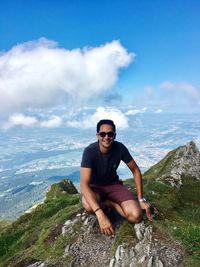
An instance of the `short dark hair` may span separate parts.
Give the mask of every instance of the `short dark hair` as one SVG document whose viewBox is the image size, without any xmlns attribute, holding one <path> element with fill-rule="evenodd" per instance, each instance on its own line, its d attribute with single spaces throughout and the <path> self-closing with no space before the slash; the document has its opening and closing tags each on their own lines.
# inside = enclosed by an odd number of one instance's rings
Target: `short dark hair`
<svg viewBox="0 0 200 267">
<path fill-rule="evenodd" d="M 97 124 L 97 132 L 101 131 L 100 130 L 101 125 L 106 124 L 111 125 L 113 127 L 113 131 L 116 132 L 116 127 L 113 121 L 108 119 L 104 119 L 100 120 Z"/>
</svg>

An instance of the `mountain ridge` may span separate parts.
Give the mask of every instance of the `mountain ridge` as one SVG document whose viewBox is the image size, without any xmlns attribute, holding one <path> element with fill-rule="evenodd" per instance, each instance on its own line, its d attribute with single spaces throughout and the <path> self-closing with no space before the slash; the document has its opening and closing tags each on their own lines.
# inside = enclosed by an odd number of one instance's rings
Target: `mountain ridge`
<svg viewBox="0 0 200 267">
<path fill-rule="evenodd" d="M 104 236 L 100 234 L 98 223 L 95 216 L 86 214 L 81 206 L 79 194 L 71 181 L 67 179 L 51 186 L 43 203 L 39 205 L 29 213 L 25 214 L 9 225 L 2 227 L 0 235 L 0 266 L 22 267 L 91 266 L 115 267 L 142 266 L 152 267 L 173 266 L 184 266 L 191 267 L 200 265 L 200 229 L 199 225 L 200 211 L 200 204 L 198 195 L 200 187 L 198 163 L 199 157 L 199 152 L 194 143 L 190 142 L 170 152 L 159 162 L 150 168 L 144 175 L 144 195 L 158 209 L 158 213 L 154 215 L 154 220 L 149 222 L 144 213 L 143 222 L 134 225 L 124 220 L 115 213 L 108 214 L 115 225 L 116 229 L 115 237 Z M 123 183 L 135 191 L 132 178 Z M 179 170 L 174 175 L 175 165 Z M 184 167 L 186 163 L 190 164 L 189 168 Z M 177 182 L 171 182 L 172 177 Z"/>
<path fill-rule="evenodd" d="M 147 171 L 144 174 L 144 176 L 153 176 L 158 181 L 170 184 L 170 185 L 175 187 L 180 188 L 183 182 L 182 183 L 182 178 L 185 176 L 190 176 L 200 181 L 200 154 L 198 149 L 196 145 L 193 141 L 189 141 L 191 142 L 187 142 L 185 146 L 181 146 L 172 151 L 171 151 L 159 162 L 153 166 Z M 164 172 L 163 174 L 163 170 L 164 168 Z"/>
</svg>

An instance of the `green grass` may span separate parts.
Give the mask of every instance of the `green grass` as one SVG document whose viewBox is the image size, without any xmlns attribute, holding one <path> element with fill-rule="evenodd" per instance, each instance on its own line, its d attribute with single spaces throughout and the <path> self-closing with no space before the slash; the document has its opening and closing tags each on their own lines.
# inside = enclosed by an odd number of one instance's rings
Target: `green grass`
<svg viewBox="0 0 200 267">
<path fill-rule="evenodd" d="M 153 178 L 153 179 L 162 176 L 164 173 L 164 175 L 168 175 L 170 172 L 173 160 L 174 160 L 174 155 L 176 152 L 176 150 L 172 150 L 174 151 L 171 151 L 160 161 L 152 167 L 147 171 L 144 173 L 144 177 Z"/>
<path fill-rule="evenodd" d="M 199 196 L 200 188 L 200 182 L 190 177 L 183 177 L 183 185 L 180 189 L 174 188 L 166 184 L 155 181 L 155 173 L 162 173 L 163 163 L 161 164 L 157 164 L 157 167 L 150 169 L 150 171 L 145 173 L 144 178 L 144 195 L 151 203 L 151 204 L 157 208 L 158 212 L 155 218 L 151 223 L 155 230 L 164 236 L 179 243 L 186 252 L 186 256 L 184 264 L 185 267 L 193 267 L 200 266 L 200 200 Z M 135 192 L 135 188 L 133 186 L 133 180 L 131 179 L 124 182 L 128 186 Z M 171 157 L 170 153 L 168 158 L 166 158 L 165 164 L 167 164 Z M 145 215 L 144 217 L 145 221 L 147 221 Z M 158 171 L 155 170 L 158 166 Z"/>
<path fill-rule="evenodd" d="M 67 184 L 63 183 L 53 186 L 46 199 L 47 200 L 30 213 L 22 216 L 12 224 L 3 222 L 0 226 L 0 266 L 12 267 L 21 262 L 21 266 L 25 266 L 38 260 L 47 260 L 51 263 L 58 266 L 70 261 L 69 257 L 63 257 L 65 247 L 72 242 L 74 237 L 70 235 L 62 236 L 61 231 L 62 224 L 81 210 L 79 196 L 71 186 L 70 192 L 74 194 L 68 193 L 66 188 Z M 154 220 L 150 223 L 158 234 L 169 238 L 169 240 L 178 242 L 186 253 L 184 264 L 185 267 L 191 267 L 200 266 L 200 200 L 199 196 L 200 188 L 200 182 L 188 177 L 183 177 L 183 186 L 179 189 L 170 186 L 156 181 L 151 172 L 150 175 L 144 174 L 144 196 L 157 208 L 158 212 Z M 131 246 L 135 244 L 136 238 L 133 224 L 123 221 L 119 228 L 115 241 L 112 248 L 112 253 L 114 253 L 119 244 L 124 242 Z M 129 179 L 123 183 L 130 187 L 135 191 L 133 179 Z M 78 232 L 81 226 L 80 222 L 74 225 L 74 231 Z M 147 220 L 144 215 L 145 223 Z"/>
<path fill-rule="evenodd" d="M 62 181 L 59 186 L 53 186 L 51 192 L 45 202 L 37 207 L 30 213 L 25 214 L 13 223 L 2 228 L 0 235 L 0 266 L 14 266 L 18 263 L 25 263 L 26 265 L 37 260 L 42 260 L 51 259 L 55 262 L 57 260 L 63 255 L 67 242 L 71 241 L 70 237 L 62 237 L 61 232 L 62 224 L 79 210 L 81 209 L 79 197 L 79 194 L 71 194 L 64 192 Z"/>
<path fill-rule="evenodd" d="M 117 248 L 120 244 L 124 243 L 124 242 L 130 246 L 136 244 L 137 241 L 135 232 L 134 228 L 134 224 L 130 223 L 129 222 L 124 220 L 120 225 L 117 236 L 116 237 L 114 243 L 112 247 L 111 254 L 114 254 Z"/>
<path fill-rule="evenodd" d="M 200 200 L 199 196 L 200 188 L 200 182 L 195 180 L 190 177 L 185 177 L 183 180 L 183 186 L 179 190 L 160 183 L 155 182 L 150 180 L 146 182 L 145 190 L 149 199 L 152 199 L 152 203 L 156 206 L 159 212 L 157 218 L 153 223 L 159 225 L 165 232 L 180 243 L 186 251 L 188 255 L 188 260 L 186 257 L 185 266 L 191 266 L 189 262 L 198 262 L 198 266 L 200 266 Z M 152 190 L 154 190 L 154 194 L 151 194 Z"/>
<path fill-rule="evenodd" d="M 11 223 L 12 225 L 12 222 L 11 221 L 7 221 L 4 220 L 0 221 L 0 232 L 1 232 L 7 228 Z"/>
</svg>

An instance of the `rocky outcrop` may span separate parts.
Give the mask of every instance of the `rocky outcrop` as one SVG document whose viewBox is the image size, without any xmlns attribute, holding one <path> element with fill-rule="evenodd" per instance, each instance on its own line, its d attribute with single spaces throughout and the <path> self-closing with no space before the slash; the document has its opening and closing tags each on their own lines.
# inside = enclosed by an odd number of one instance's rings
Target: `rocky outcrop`
<svg viewBox="0 0 200 267">
<path fill-rule="evenodd" d="M 162 267 L 166 266 L 171 267 L 179 266 L 183 259 L 184 254 L 179 245 L 172 241 L 163 239 L 155 234 L 151 225 L 147 225 L 143 222 L 136 224 L 132 224 L 136 234 L 136 238 L 134 246 L 132 246 L 128 243 L 124 242 L 118 246 L 114 252 L 112 250 L 115 239 L 119 233 L 118 224 L 115 237 L 102 235 L 99 230 L 98 223 L 96 217 L 92 215 L 87 215 L 85 212 L 77 214 L 75 218 L 71 220 L 67 220 L 63 226 L 62 231 L 63 235 L 70 235 L 74 236 L 74 241 L 66 246 L 63 257 L 69 257 L 70 261 L 68 265 L 64 265 L 62 266 L 75 267 L 150 267 Z M 42 262 L 40 261 L 28 266 L 31 267 L 52 267 L 53 265 L 46 262 Z M 77 231 L 77 224 L 80 227 Z"/>
<path fill-rule="evenodd" d="M 70 222 L 71 224 L 66 231 L 63 231 L 64 234 L 71 233 L 74 223 L 81 223 L 81 225 L 78 233 L 74 233 L 75 235 L 78 234 L 74 243 L 68 245 L 65 250 L 65 256 L 69 256 L 71 259 L 69 266 L 72 267 L 85 266 L 89 267 L 100 266 L 109 266 L 110 256 L 111 249 L 114 241 L 114 238 L 110 236 L 106 236 L 101 234 L 99 228 L 97 220 L 95 216 L 91 215 L 88 215 L 84 212 Z"/>
<path fill-rule="evenodd" d="M 174 187 L 179 188 L 182 186 L 183 182 L 183 177 L 188 176 L 192 177 L 195 179 L 200 180 L 200 153 L 195 143 L 191 141 L 184 146 L 182 146 L 168 153 L 165 158 L 151 168 L 148 172 L 148 174 L 151 173 L 155 177 L 157 181 L 166 183 Z"/>
<path fill-rule="evenodd" d="M 182 261 L 183 257 L 183 253 L 177 244 L 173 243 L 168 240 L 167 242 L 157 237 L 154 232 L 151 225 L 147 226 L 142 222 L 134 226 L 137 238 L 138 239 L 136 245 L 131 247 L 124 243 L 119 245 L 115 253 L 115 256 L 111 259 L 109 267 L 135 267 L 139 266 L 148 267 L 161 267 L 166 266 L 171 267 L 178 266 Z"/>
<path fill-rule="evenodd" d="M 46 196 L 45 200 L 46 202 L 50 200 L 50 201 L 54 199 L 58 198 L 62 195 L 70 195 L 77 194 L 78 192 L 76 188 L 72 182 L 72 181 L 68 179 L 65 179 L 56 184 L 51 185 L 46 195 Z"/>
</svg>

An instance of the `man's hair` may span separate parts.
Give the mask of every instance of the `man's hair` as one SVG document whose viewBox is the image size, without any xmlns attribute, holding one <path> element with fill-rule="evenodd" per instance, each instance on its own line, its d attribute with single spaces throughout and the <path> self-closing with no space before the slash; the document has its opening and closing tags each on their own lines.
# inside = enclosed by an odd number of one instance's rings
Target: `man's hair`
<svg viewBox="0 0 200 267">
<path fill-rule="evenodd" d="M 100 120 L 97 124 L 97 132 L 99 132 L 101 125 L 106 124 L 111 125 L 113 128 L 113 132 L 116 132 L 116 127 L 113 121 L 108 119 L 104 119 Z"/>
</svg>

